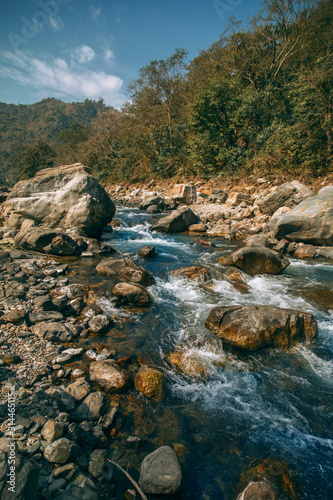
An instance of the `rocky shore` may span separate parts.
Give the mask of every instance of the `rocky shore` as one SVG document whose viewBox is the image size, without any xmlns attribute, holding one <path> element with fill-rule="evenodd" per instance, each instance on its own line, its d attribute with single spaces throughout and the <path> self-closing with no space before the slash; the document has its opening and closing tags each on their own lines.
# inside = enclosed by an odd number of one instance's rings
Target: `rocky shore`
<svg viewBox="0 0 333 500">
<path fill-rule="evenodd" d="M 155 231 L 176 232 L 191 231 L 203 245 L 214 245 L 214 236 L 245 241 L 245 247 L 219 260 L 222 266 L 229 266 L 238 285 L 242 286 L 242 275 L 278 274 L 289 265 L 288 257 L 333 260 L 333 186 L 325 186 L 316 193 L 297 181 L 280 185 L 264 179 L 251 179 L 246 188 L 225 190 L 197 185 L 178 185 L 169 190 L 150 185 L 139 188 L 108 187 L 105 191 L 81 164 L 42 171 L 31 180 L 17 184 L 1 207 L 0 300 L 0 379 L 1 385 L 0 484 L 1 498 L 62 500 L 78 499 L 145 498 L 155 494 L 181 497 L 183 466 L 181 453 L 182 445 L 168 446 L 161 439 L 159 448 L 153 449 L 144 433 L 146 407 L 157 410 L 164 397 L 167 375 L 163 370 L 138 358 L 135 352 L 129 357 L 121 357 L 110 343 L 106 345 L 98 341 L 99 336 L 116 328 L 123 318 L 108 313 L 97 304 L 92 288 L 75 281 L 65 257 L 99 258 L 95 273 L 115 281 L 110 292 L 116 307 L 148 308 L 154 300 L 147 288 L 154 283 L 154 277 L 143 267 L 118 253 L 99 239 L 103 230 L 112 231 L 115 203 L 137 206 L 151 214 L 164 213 L 150 228 Z M 313 342 L 317 334 L 317 324 L 312 314 L 274 307 L 233 305 L 213 308 L 204 326 L 233 348 L 251 352 L 269 347 L 287 349 L 300 342 Z M 235 495 L 239 500 L 251 498 L 298 498 L 286 464 L 266 461 L 246 473 Z M 196 379 L 201 370 L 200 361 L 184 368 L 184 359 L 176 352 L 169 355 L 170 364 Z M 206 281 L 210 279 L 209 270 L 199 265 L 174 271 L 176 275 Z M 15 456 L 15 497 L 8 488 L 10 445 Z M 137 482 L 118 465 L 126 463 L 126 457 L 130 457 Z M 128 408 L 133 405 L 137 426 L 127 426 Z M 155 257 L 153 246 L 141 250 L 142 259 Z M 14 400 L 15 415 L 9 411 Z"/>
</svg>

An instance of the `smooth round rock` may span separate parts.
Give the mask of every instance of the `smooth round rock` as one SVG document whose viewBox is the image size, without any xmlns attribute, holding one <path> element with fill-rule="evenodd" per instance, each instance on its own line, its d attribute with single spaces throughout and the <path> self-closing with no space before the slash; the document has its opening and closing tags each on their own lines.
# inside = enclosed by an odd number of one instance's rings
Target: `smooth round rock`
<svg viewBox="0 0 333 500">
<path fill-rule="evenodd" d="M 168 446 L 162 446 L 147 456 L 146 456 L 141 465 L 139 483 L 142 490 L 147 494 L 156 494 L 161 495 L 176 493 L 180 486 L 182 477 L 180 465 L 176 454 L 173 449 Z"/>
</svg>

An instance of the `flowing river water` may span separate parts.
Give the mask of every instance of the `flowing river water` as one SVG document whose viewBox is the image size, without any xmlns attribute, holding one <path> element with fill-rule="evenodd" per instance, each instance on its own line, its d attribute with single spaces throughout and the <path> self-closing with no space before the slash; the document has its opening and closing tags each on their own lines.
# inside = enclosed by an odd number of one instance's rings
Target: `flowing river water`
<svg viewBox="0 0 333 500">
<path fill-rule="evenodd" d="M 120 356 L 130 355 L 159 367 L 165 374 L 167 381 L 165 398 L 162 403 L 145 403 L 144 410 L 140 405 L 144 398 L 128 398 L 126 410 L 129 416 L 126 430 L 148 439 L 152 449 L 166 443 L 176 449 L 181 461 L 183 473 L 182 499 L 233 499 L 242 474 L 256 463 L 268 458 L 276 458 L 289 464 L 301 498 L 317 500 L 331 500 L 333 488 L 333 407 L 332 400 L 333 378 L 333 311 L 325 311 L 324 300 L 333 291 L 333 266 L 327 261 L 304 261 L 292 259 L 289 267 L 278 276 L 262 275 L 247 279 L 246 290 L 236 289 L 224 276 L 226 269 L 217 264 L 218 257 L 237 248 L 241 244 L 214 238 L 215 248 L 207 248 L 197 243 L 198 236 L 153 233 L 148 230 L 153 217 L 133 208 L 118 208 L 117 217 L 121 225 L 111 234 L 105 234 L 103 239 L 118 251 L 129 256 L 154 275 L 156 283 L 148 289 L 154 298 L 154 305 L 146 310 L 117 309 L 122 318 L 111 337 L 105 336 L 101 341 L 112 345 Z M 294 309 L 313 313 L 319 325 L 319 336 L 313 345 L 300 345 L 287 352 L 271 349 L 246 355 L 223 350 L 222 342 L 204 327 L 204 322 L 214 305 L 262 304 Z M 201 380 L 181 374 L 167 361 L 169 353 L 180 350 L 203 366 L 206 377 Z M 212 283 L 204 284 L 169 275 L 171 270 L 196 264 L 210 268 L 213 277 Z M 105 277 L 97 303 L 110 314 L 116 311 L 110 292 L 113 284 Z M 93 271 L 94 261 L 81 259 L 80 272 L 95 287 L 102 280 Z M 135 254 L 145 245 L 155 245 L 158 256 L 154 261 L 144 261 Z M 147 451 L 139 451 L 137 461 L 129 454 L 128 463 L 138 469 Z"/>
</svg>

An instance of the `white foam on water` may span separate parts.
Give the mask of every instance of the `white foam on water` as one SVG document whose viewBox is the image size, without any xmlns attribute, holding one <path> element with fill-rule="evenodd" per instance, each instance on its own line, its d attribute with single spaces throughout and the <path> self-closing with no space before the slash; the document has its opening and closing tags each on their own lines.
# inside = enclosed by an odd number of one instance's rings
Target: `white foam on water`
<svg viewBox="0 0 333 500">
<path fill-rule="evenodd" d="M 311 370 L 316 373 L 316 375 L 324 379 L 326 383 L 330 383 L 333 385 L 333 359 L 327 360 L 323 359 L 318 356 L 313 352 L 308 349 L 305 345 L 300 345 L 294 348 L 294 349 L 306 362 Z"/>
<path fill-rule="evenodd" d="M 116 307 L 115 302 L 115 301 L 106 297 L 103 297 L 96 300 L 96 304 L 101 308 L 104 314 L 106 314 L 111 317 L 114 316 L 119 317 L 132 318 L 136 318 L 136 315 L 132 313 L 129 311 L 122 309 Z"/>
</svg>

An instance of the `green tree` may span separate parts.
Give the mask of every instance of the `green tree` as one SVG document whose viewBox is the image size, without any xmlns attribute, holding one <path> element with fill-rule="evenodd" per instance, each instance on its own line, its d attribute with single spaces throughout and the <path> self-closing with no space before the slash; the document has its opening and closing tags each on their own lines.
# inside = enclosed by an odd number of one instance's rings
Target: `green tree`
<svg viewBox="0 0 333 500">
<path fill-rule="evenodd" d="M 40 139 L 36 144 L 32 145 L 28 145 L 23 148 L 14 158 L 14 162 L 17 166 L 20 179 L 27 179 L 34 176 L 36 172 L 44 168 L 48 168 L 53 166 L 53 161 L 55 157 L 56 153 L 54 149 L 50 147 L 48 143 Z"/>
</svg>

